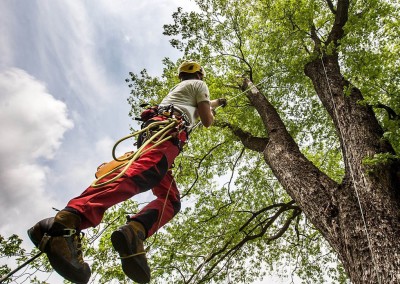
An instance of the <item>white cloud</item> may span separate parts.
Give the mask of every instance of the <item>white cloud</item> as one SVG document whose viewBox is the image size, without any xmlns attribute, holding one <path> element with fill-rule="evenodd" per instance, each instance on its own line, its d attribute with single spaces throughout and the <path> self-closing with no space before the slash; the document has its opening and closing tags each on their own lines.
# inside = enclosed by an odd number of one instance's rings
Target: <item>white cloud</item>
<svg viewBox="0 0 400 284">
<path fill-rule="evenodd" d="M 72 121 L 68 119 L 66 105 L 48 93 L 45 86 L 23 70 L 12 68 L 0 73 L 0 183 L 2 187 L 2 193 L 0 201 L 0 207 L 3 211 L 0 215 L 0 224 L 1 234 L 8 235 L 15 233 L 21 236 L 26 234 L 26 224 L 34 223 L 38 219 L 49 214 L 53 202 L 50 195 L 44 191 L 47 176 L 51 171 L 44 162 L 52 159 L 55 153 L 60 146 L 65 132 L 73 127 Z"/>
<path fill-rule="evenodd" d="M 86 8 L 84 2 L 76 1 L 52 1 L 50 2 L 41 2 L 37 7 L 39 15 L 44 15 L 41 17 L 36 17 L 32 20 L 37 24 L 37 28 L 33 30 L 40 37 L 35 42 L 37 46 L 36 50 L 43 65 L 51 73 L 56 72 L 60 72 L 60 80 L 57 82 L 62 85 L 66 92 L 83 102 L 83 105 L 95 105 L 100 106 L 110 101 L 109 91 L 111 86 L 107 82 L 106 70 L 102 64 L 98 51 L 99 47 L 95 40 L 96 30 L 96 22 L 102 23 L 103 19 L 97 19 L 91 15 L 91 11 Z M 48 77 L 53 77 L 49 73 Z"/>
</svg>

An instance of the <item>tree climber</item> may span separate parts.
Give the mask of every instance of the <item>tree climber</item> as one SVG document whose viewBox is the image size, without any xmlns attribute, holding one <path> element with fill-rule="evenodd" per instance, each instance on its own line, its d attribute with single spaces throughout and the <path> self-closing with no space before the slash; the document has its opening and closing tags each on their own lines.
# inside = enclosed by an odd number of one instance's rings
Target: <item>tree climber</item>
<svg viewBox="0 0 400 284">
<path fill-rule="evenodd" d="M 165 120 L 172 116 L 179 117 L 186 126 L 183 130 L 171 130 L 173 139 L 168 140 L 143 153 L 127 170 L 121 177 L 103 186 L 98 187 L 90 186 L 80 195 L 70 200 L 64 209 L 58 212 L 55 217 L 42 220 L 28 230 L 28 234 L 33 243 L 42 251 L 46 253 L 53 268 L 67 280 L 78 283 L 87 283 L 91 275 L 90 267 L 83 259 L 81 244 L 81 230 L 99 225 L 105 212 L 109 207 L 126 200 L 137 194 L 151 189 L 156 198 L 135 215 L 128 217 L 127 223 L 112 233 L 111 240 L 114 249 L 119 253 L 124 273 L 133 280 L 139 283 L 146 283 L 150 281 L 150 272 L 143 245 L 143 241 L 172 219 L 179 211 L 181 206 L 179 193 L 171 171 L 172 164 L 179 153 L 188 136 L 188 132 L 198 117 L 206 128 L 213 124 L 214 116 L 213 110 L 217 107 L 226 105 L 226 99 L 218 99 L 210 101 L 208 88 L 203 79 L 205 75 L 204 70 L 199 63 L 192 61 L 185 61 L 178 67 L 178 74 L 180 81 L 162 101 L 158 107 L 152 109 L 154 115 L 142 114 L 146 121 L 144 125 L 157 120 Z M 138 145 L 148 138 L 141 134 L 138 138 Z"/>
</svg>

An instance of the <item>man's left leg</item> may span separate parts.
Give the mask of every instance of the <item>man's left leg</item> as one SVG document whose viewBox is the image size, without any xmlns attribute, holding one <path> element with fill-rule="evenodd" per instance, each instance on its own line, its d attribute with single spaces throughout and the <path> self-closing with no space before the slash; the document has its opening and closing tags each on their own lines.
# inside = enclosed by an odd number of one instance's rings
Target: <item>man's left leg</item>
<svg viewBox="0 0 400 284">
<path fill-rule="evenodd" d="M 154 234 L 160 228 L 173 218 L 179 212 L 181 205 L 179 192 L 171 172 L 169 170 L 162 180 L 157 186 L 153 188 L 153 194 L 158 197 L 146 206 L 137 214 L 128 218 L 127 224 L 122 226 L 111 234 L 111 240 L 114 247 L 120 255 L 124 273 L 131 279 L 139 283 L 149 283 L 151 274 L 145 254 L 143 243 L 144 240 Z"/>
</svg>

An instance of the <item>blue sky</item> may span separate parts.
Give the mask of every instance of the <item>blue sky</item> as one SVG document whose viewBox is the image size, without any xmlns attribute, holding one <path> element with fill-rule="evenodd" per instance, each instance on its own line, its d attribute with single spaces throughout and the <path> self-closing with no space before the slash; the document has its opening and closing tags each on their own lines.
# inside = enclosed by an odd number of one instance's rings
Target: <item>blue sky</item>
<svg viewBox="0 0 400 284">
<path fill-rule="evenodd" d="M 6 0 L 0 2 L 0 41 L 0 118 L 2 139 L 0 148 L 2 196 L 0 204 L 7 214 L 1 214 L 0 221 L 1 232 L 6 235 L 13 233 L 25 234 L 26 225 L 54 213 L 51 208 L 63 208 L 67 201 L 83 191 L 92 181 L 96 167 L 102 162 L 111 159 L 111 149 L 114 141 L 128 134 L 130 126 L 136 126 L 128 116 L 129 106 L 126 101 L 130 91 L 124 80 L 130 71 L 137 72 L 145 68 L 153 75 L 158 75 L 162 69 L 161 59 L 165 57 L 176 59 L 181 55 L 169 45 L 168 38 L 162 35 L 162 25 L 172 21 L 171 14 L 181 5 L 190 6 L 188 1 L 157 0 L 151 1 L 125 1 L 38 1 Z M 16 230 L 15 220 L 24 218 L 23 225 Z"/>
<path fill-rule="evenodd" d="M 6 237 L 15 233 L 27 241 L 26 230 L 38 220 L 54 215 L 53 207 L 62 209 L 69 200 L 82 192 L 93 180 L 95 171 L 98 165 L 111 159 L 111 150 L 115 141 L 128 134 L 131 126 L 138 127 L 128 116 L 129 106 L 126 101 L 130 90 L 124 80 L 130 71 L 137 72 L 145 68 L 153 75 L 160 75 L 162 68 L 161 61 L 165 56 L 175 60 L 183 55 L 169 46 L 168 38 L 162 35 L 162 25 L 173 22 L 171 15 L 180 5 L 187 10 L 195 8 L 191 1 L 168 0 L 131 1 L 123 0 L 70 1 L 54 0 L 50 1 L 28 0 L 1 0 L 0 5 L 0 133 L 0 171 L 1 195 L 0 234 Z M 139 198 L 152 199 L 150 192 Z M 31 243 L 25 242 L 26 248 L 31 249 Z"/>
</svg>

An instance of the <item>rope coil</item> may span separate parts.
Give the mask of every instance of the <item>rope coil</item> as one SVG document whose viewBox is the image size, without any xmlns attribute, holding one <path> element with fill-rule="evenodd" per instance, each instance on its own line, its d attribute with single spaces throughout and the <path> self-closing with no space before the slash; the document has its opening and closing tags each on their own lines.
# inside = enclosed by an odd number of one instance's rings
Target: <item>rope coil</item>
<svg viewBox="0 0 400 284">
<path fill-rule="evenodd" d="M 148 152 L 162 143 L 172 138 L 172 135 L 169 135 L 170 131 L 179 125 L 180 121 L 174 118 L 171 118 L 166 120 L 153 122 L 144 128 L 122 138 L 116 142 L 112 150 L 112 155 L 114 160 L 118 162 L 126 162 L 107 172 L 96 179 L 91 185 L 91 187 L 97 188 L 111 183 L 123 176 L 128 169 L 132 164 L 135 161 L 144 153 Z M 116 149 L 120 143 L 132 137 L 133 137 L 138 135 L 142 133 L 146 133 L 148 138 L 139 148 L 136 152 L 122 159 L 117 158 L 115 154 Z M 103 179 L 121 169 L 123 168 L 118 175 L 104 182 L 99 182 Z M 151 131 L 157 128 L 162 128 L 152 135 L 151 136 Z M 148 148 L 147 146 L 152 143 L 154 144 Z"/>
</svg>

